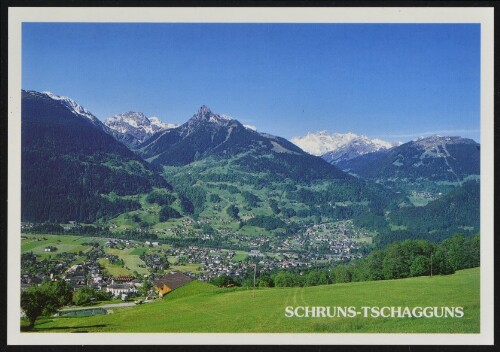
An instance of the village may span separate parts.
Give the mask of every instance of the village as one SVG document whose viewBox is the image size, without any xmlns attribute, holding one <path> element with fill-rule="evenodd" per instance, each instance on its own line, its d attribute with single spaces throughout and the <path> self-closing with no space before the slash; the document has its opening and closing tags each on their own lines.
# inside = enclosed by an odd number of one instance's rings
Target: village
<svg viewBox="0 0 500 352">
<path fill-rule="evenodd" d="M 312 225 L 294 235 L 281 240 L 264 236 L 249 237 L 239 234 L 229 234 L 223 235 L 232 238 L 235 243 L 241 243 L 247 250 L 216 248 L 201 245 L 181 247 L 163 243 L 161 239 L 154 241 L 150 240 L 142 241 L 114 238 L 82 237 L 73 236 L 72 243 L 78 243 L 78 247 L 64 242 L 56 235 L 33 235 L 23 234 L 22 239 L 26 244 L 21 257 L 21 290 L 48 280 L 59 278 L 68 282 L 75 290 L 84 287 L 106 292 L 112 297 L 126 300 L 135 296 L 157 296 L 167 293 L 164 283 L 170 277 L 185 282 L 192 280 L 208 281 L 223 275 L 236 279 L 243 279 L 256 272 L 260 274 L 269 274 L 282 270 L 299 270 L 343 262 L 362 257 L 366 239 L 370 238 L 368 234 L 354 227 L 351 221 L 338 221 L 340 222 Z M 200 234 L 208 240 L 214 235 Z"/>
</svg>

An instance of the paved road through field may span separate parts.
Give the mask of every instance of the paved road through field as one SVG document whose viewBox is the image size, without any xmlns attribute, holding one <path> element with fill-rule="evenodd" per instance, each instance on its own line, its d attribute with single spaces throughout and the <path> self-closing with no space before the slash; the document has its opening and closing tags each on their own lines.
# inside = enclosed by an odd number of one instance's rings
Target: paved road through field
<svg viewBox="0 0 500 352">
<path fill-rule="evenodd" d="M 122 303 L 108 304 L 96 307 L 97 308 L 106 308 L 123 307 L 133 306 L 137 305 L 133 302 L 124 302 Z"/>
<path fill-rule="evenodd" d="M 107 308 L 126 307 L 133 306 L 137 305 L 133 302 L 124 302 L 122 303 L 118 303 L 108 304 L 97 306 L 80 307 L 76 308 L 66 308 L 61 310 L 61 311 L 74 310 L 81 310 L 97 308 Z"/>
</svg>

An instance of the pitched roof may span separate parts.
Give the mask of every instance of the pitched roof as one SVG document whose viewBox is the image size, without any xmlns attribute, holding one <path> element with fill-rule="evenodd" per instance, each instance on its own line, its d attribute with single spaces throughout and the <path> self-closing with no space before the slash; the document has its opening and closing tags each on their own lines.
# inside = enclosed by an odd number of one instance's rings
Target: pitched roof
<svg viewBox="0 0 500 352">
<path fill-rule="evenodd" d="M 174 272 L 176 273 L 171 273 L 159 278 L 158 279 L 154 281 L 154 285 L 158 287 L 162 287 L 165 283 L 169 288 L 173 290 L 186 284 L 192 280 L 190 277 L 180 272 Z"/>
<path fill-rule="evenodd" d="M 112 284 L 107 286 L 107 288 L 112 289 L 130 289 L 131 287 L 131 286 L 125 283 L 126 284 Z"/>
<path fill-rule="evenodd" d="M 124 282 L 131 281 L 135 278 L 134 277 L 129 275 L 130 276 L 119 275 L 121 276 L 114 277 L 115 282 L 116 281 L 120 281 Z"/>
</svg>

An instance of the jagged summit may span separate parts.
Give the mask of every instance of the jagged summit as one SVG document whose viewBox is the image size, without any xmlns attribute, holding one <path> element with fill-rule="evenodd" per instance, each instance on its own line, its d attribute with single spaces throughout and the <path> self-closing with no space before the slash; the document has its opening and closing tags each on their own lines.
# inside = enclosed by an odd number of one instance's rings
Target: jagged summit
<svg viewBox="0 0 500 352">
<path fill-rule="evenodd" d="M 133 147 L 143 142 L 157 132 L 168 129 L 178 127 L 173 124 L 162 123 L 157 117 L 148 118 L 144 113 L 140 112 L 128 111 L 128 112 L 110 117 L 105 120 L 105 124 L 111 129 L 114 137 L 129 147 Z"/>
<path fill-rule="evenodd" d="M 225 115 L 220 115 L 215 113 L 209 108 L 205 105 L 202 105 L 198 110 L 196 114 L 194 114 L 188 123 L 191 121 L 192 122 L 196 121 L 203 122 L 207 122 L 221 124 L 225 125 L 228 122 L 233 120 L 233 119 Z"/>
<path fill-rule="evenodd" d="M 214 114 L 206 105 L 202 105 L 198 110 L 197 114 L 195 116 L 202 118 L 208 118 L 212 115 L 214 115 Z"/>
<path fill-rule="evenodd" d="M 185 123 L 179 127 L 180 134 L 184 137 L 191 134 L 200 129 L 217 129 L 223 127 L 225 128 L 231 124 L 237 125 L 241 125 L 239 122 L 225 115 L 220 115 L 213 112 L 205 105 L 202 105 L 194 115 Z"/>
<path fill-rule="evenodd" d="M 149 126 L 149 120 L 144 114 L 140 112 L 129 111 L 127 112 L 122 114 L 118 114 L 114 116 L 110 117 L 106 119 L 106 122 L 111 124 L 112 122 L 125 121 L 129 123 L 130 125 L 135 126 L 148 124 Z"/>
</svg>

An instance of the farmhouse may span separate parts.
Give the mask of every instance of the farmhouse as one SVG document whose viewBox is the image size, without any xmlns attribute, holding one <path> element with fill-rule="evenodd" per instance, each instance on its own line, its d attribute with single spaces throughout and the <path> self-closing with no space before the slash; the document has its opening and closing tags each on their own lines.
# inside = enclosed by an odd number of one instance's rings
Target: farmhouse
<svg viewBox="0 0 500 352">
<path fill-rule="evenodd" d="M 155 288 L 158 292 L 160 297 L 192 281 L 190 277 L 180 272 L 173 272 L 171 273 L 159 278 L 153 282 Z"/>
<path fill-rule="evenodd" d="M 122 294 L 135 293 L 138 291 L 137 290 L 133 284 L 129 283 L 124 283 L 116 284 L 115 283 L 108 285 L 106 288 L 106 292 L 110 292 L 112 295 L 116 297 L 121 295 Z"/>
</svg>

